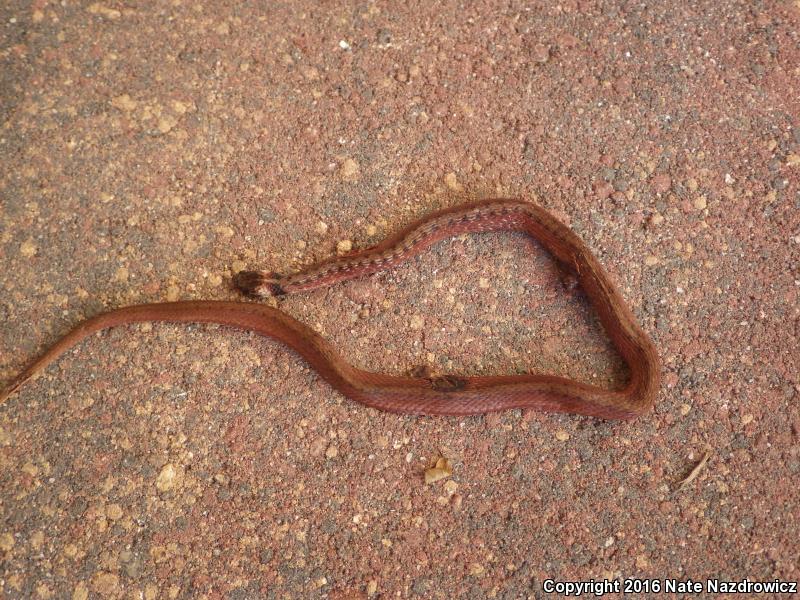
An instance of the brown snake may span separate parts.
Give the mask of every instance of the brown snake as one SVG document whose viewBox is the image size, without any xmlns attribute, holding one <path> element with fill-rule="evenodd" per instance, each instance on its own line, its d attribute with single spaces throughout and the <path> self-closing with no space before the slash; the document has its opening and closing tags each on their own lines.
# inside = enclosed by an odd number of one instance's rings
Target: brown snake
<svg viewBox="0 0 800 600">
<path fill-rule="evenodd" d="M 0 396 L 0 403 L 62 354 L 98 330 L 138 322 L 171 322 L 216 323 L 250 331 L 276 339 L 294 349 L 329 383 L 347 397 L 371 407 L 397 413 L 437 415 L 470 415 L 516 408 L 527 408 L 621 419 L 632 418 L 651 409 L 659 388 L 660 369 L 657 351 L 596 258 L 576 234 L 540 206 L 516 200 L 491 200 L 431 214 L 375 247 L 343 257 L 331 259 L 285 278 L 257 270 L 237 274 L 235 284 L 247 294 L 261 296 L 290 294 L 315 289 L 388 269 L 418 254 L 441 239 L 461 234 L 497 231 L 523 231 L 539 241 L 563 267 L 575 275 L 595 309 L 609 337 L 629 367 L 630 379 L 623 389 L 607 390 L 561 377 L 542 375 L 412 377 L 373 373 L 358 369 L 345 362 L 330 344 L 310 328 L 277 309 L 258 304 L 216 301 L 190 301 L 125 307 L 90 318 L 68 333 L 18 376 Z"/>
</svg>

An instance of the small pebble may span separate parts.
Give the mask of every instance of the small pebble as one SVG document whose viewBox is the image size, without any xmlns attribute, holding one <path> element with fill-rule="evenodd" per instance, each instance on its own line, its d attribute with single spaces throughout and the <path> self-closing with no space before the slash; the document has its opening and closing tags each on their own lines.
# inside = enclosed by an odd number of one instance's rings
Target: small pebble
<svg viewBox="0 0 800 600">
<path fill-rule="evenodd" d="M 38 248 L 30 238 L 21 244 L 20 248 L 20 252 L 24 257 L 29 258 L 34 256 L 38 253 Z"/>
<path fill-rule="evenodd" d="M 319 79 L 319 70 L 315 67 L 309 65 L 305 65 L 300 67 L 300 71 L 304 78 L 310 81 L 315 81 Z"/>
<path fill-rule="evenodd" d="M 664 173 L 659 173 L 652 177 L 651 182 L 653 189 L 656 193 L 666 193 L 671 187 L 671 179 L 669 175 Z"/>
<path fill-rule="evenodd" d="M 175 466 L 171 463 L 167 463 L 162 469 L 156 481 L 156 486 L 158 490 L 163 492 L 171 490 L 174 486 L 177 473 Z"/>
<path fill-rule="evenodd" d="M 342 240 L 337 243 L 337 254 L 346 254 L 352 250 L 352 240 Z"/>
<path fill-rule="evenodd" d="M 136 109 L 138 102 L 132 99 L 129 94 L 123 94 L 114 98 L 111 102 L 112 106 L 126 112 L 130 112 Z"/>
<path fill-rule="evenodd" d="M 772 187 L 776 190 L 781 190 L 785 189 L 788 185 L 788 180 L 782 177 L 776 177 L 772 182 Z"/>
<path fill-rule="evenodd" d="M 171 285 L 167 288 L 166 297 L 167 301 L 173 302 L 178 300 L 180 296 L 180 289 L 175 285 Z"/>
<path fill-rule="evenodd" d="M 534 61 L 541 64 L 545 63 L 549 60 L 550 56 L 550 49 L 545 45 L 540 43 L 535 45 L 532 50 L 531 56 Z"/>
<path fill-rule="evenodd" d="M 445 183 L 450 190 L 457 191 L 462 191 L 463 187 L 458 181 L 455 173 L 451 172 L 446 174 L 444 178 Z"/>
<path fill-rule="evenodd" d="M 15 544 L 15 539 L 11 533 L 3 533 L 0 537 L 0 550 L 5 552 L 9 552 L 13 548 Z"/>
<path fill-rule="evenodd" d="M 162 134 L 165 134 L 169 132 L 176 126 L 178 122 L 177 118 L 172 115 L 165 115 L 159 119 L 157 126 L 158 131 Z"/>
<path fill-rule="evenodd" d="M 609 197 L 614 191 L 613 186 L 609 182 L 603 181 L 596 181 L 593 187 L 595 193 L 600 199 L 604 199 Z"/>
<path fill-rule="evenodd" d="M 87 600 L 88 598 L 89 592 L 88 588 L 84 582 L 79 582 L 75 587 L 71 596 L 71 600 Z"/>
<path fill-rule="evenodd" d="M 351 158 L 347 158 L 342 164 L 340 168 L 340 173 L 344 179 L 354 179 L 359 175 L 360 168 L 357 162 Z"/>
<path fill-rule="evenodd" d="M 106 6 L 99 2 L 95 2 L 88 7 L 87 11 L 92 14 L 97 15 L 113 20 L 119 19 L 122 15 L 120 11 Z"/>
<path fill-rule="evenodd" d="M 92 579 L 92 587 L 96 593 L 103 597 L 109 597 L 117 594 L 119 585 L 119 578 L 116 574 L 108 572 L 97 572 Z"/>
</svg>

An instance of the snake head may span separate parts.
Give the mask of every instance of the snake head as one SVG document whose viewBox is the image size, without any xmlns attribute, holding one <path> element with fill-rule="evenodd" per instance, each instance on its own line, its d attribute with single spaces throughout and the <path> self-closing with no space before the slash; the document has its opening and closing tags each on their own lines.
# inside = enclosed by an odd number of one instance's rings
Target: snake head
<svg viewBox="0 0 800 600">
<path fill-rule="evenodd" d="M 280 276 L 274 272 L 256 271 L 242 271 L 235 274 L 233 280 L 234 285 L 243 293 L 249 296 L 261 297 L 278 296 L 282 296 L 286 293 L 280 284 Z"/>
</svg>

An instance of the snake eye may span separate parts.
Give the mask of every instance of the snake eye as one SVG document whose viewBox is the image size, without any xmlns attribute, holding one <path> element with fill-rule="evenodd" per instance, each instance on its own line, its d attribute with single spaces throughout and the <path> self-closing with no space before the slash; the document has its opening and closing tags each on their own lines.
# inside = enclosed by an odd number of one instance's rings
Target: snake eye
<svg viewBox="0 0 800 600">
<path fill-rule="evenodd" d="M 452 392 L 461 390 L 465 388 L 467 384 L 467 380 L 451 375 L 444 375 L 435 377 L 429 379 L 432 388 L 437 391 L 446 392 Z"/>
</svg>

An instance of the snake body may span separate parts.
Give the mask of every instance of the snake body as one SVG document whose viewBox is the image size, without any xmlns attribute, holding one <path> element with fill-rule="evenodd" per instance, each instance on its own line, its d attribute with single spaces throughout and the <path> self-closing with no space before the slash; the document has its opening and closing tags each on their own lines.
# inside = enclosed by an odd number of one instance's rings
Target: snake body
<svg viewBox="0 0 800 600">
<path fill-rule="evenodd" d="M 517 408 L 528 408 L 627 420 L 650 410 L 659 389 L 660 369 L 657 351 L 596 258 L 576 234 L 539 205 L 516 200 L 489 200 L 475 204 L 447 209 L 424 218 L 372 248 L 326 261 L 284 278 L 265 271 L 249 271 L 238 274 L 234 281 L 243 292 L 256 296 L 292 294 L 327 286 L 392 268 L 427 249 L 439 240 L 461 234 L 497 231 L 523 231 L 539 241 L 564 268 L 576 276 L 615 347 L 629 366 L 629 381 L 619 390 L 607 390 L 558 376 L 540 375 L 410 377 L 368 372 L 349 365 L 326 340 L 302 323 L 275 308 L 250 302 L 194 301 L 138 305 L 117 309 L 88 319 L 64 336 L 24 371 L 0 396 L 0 403 L 57 358 L 90 335 L 102 329 L 139 322 L 214 323 L 254 332 L 285 343 L 303 357 L 323 378 L 344 395 L 367 406 L 396 413 L 436 415 L 470 415 Z"/>
</svg>

